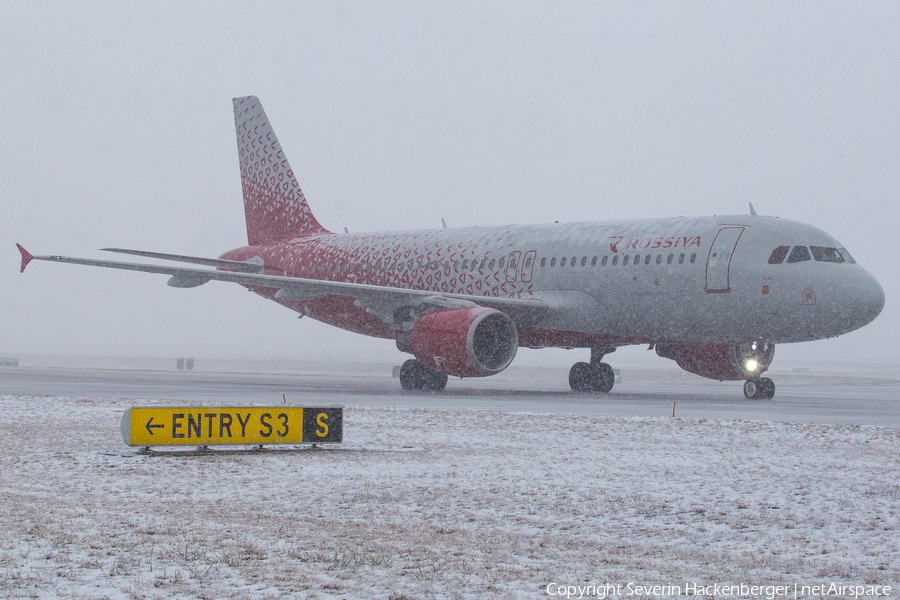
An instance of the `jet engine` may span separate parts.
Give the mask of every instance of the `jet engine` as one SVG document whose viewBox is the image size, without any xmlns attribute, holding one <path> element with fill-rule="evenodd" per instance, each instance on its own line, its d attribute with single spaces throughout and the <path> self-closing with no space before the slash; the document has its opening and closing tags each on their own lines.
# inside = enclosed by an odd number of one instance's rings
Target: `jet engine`
<svg viewBox="0 0 900 600">
<path fill-rule="evenodd" d="M 698 344 L 694 343 L 672 344 L 656 344 L 656 351 L 659 356 L 674 360 L 682 369 L 700 376 L 717 380 L 747 380 L 758 379 L 761 374 L 767 370 L 774 356 L 774 345 L 758 341 L 749 343 L 733 345 L 723 344 Z"/>
<path fill-rule="evenodd" d="M 476 377 L 494 375 L 509 366 L 515 356 L 518 345 L 517 329 L 510 317 L 501 311 L 483 307 L 471 307 L 436 311 L 424 314 L 416 321 L 409 338 L 408 349 L 422 365 L 447 374 L 462 377 Z"/>
</svg>

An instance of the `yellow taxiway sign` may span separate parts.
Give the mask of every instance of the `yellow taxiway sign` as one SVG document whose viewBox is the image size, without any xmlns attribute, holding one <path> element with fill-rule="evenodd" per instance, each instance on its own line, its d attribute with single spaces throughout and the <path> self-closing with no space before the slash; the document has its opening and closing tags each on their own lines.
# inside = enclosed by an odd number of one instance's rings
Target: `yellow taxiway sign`
<svg viewBox="0 0 900 600">
<path fill-rule="evenodd" d="M 171 407 L 133 407 L 124 412 L 120 427 L 124 443 L 130 446 L 264 444 L 337 443 L 342 442 L 342 407 L 299 407 L 277 406 L 255 407 L 201 407 L 193 408 Z"/>
</svg>

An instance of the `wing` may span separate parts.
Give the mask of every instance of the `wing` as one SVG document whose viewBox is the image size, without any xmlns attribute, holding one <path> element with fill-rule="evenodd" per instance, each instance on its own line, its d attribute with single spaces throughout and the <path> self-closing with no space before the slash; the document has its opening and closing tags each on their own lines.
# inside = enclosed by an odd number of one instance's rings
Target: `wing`
<svg viewBox="0 0 900 600">
<path fill-rule="evenodd" d="M 52 255 L 33 256 L 17 243 L 22 256 L 22 272 L 31 260 L 37 260 L 169 275 L 168 286 L 182 288 L 196 287 L 211 281 L 222 281 L 253 287 L 276 288 L 275 299 L 305 301 L 329 295 L 336 295 L 355 298 L 355 302 L 389 326 L 399 330 L 412 325 L 408 317 L 430 310 L 482 306 L 502 311 L 511 317 L 518 327 L 530 326 L 540 321 L 549 308 L 545 302 L 534 298 L 510 298 L 441 293 L 432 291 L 270 275 L 250 271 L 258 271 L 260 267 L 257 263 L 219 260 L 130 250 L 110 249 L 118 252 L 212 266 L 230 270 L 216 270 L 89 259 Z"/>
</svg>

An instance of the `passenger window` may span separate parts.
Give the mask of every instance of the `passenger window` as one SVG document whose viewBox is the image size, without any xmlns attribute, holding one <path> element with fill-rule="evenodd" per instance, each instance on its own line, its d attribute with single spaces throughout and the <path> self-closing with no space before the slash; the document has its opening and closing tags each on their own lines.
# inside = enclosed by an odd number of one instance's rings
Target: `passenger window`
<svg viewBox="0 0 900 600">
<path fill-rule="evenodd" d="M 515 268 L 516 268 L 518 257 L 515 257 L 511 259 L 509 267 L 514 269 Z"/>
<path fill-rule="evenodd" d="M 681 255 L 680 253 L 678 260 L 678 264 L 683 264 L 685 256 L 683 253 Z"/>
<path fill-rule="evenodd" d="M 787 263 L 796 263 L 811 260 L 810 254 L 808 249 L 804 246 L 795 246 L 787 260 Z"/>
<path fill-rule="evenodd" d="M 774 249 L 768 260 L 768 264 L 781 264 L 784 260 L 790 248 L 789 246 L 780 246 Z"/>
<path fill-rule="evenodd" d="M 615 266 L 618 264 L 619 255 L 615 255 L 613 258 L 612 265 Z"/>
<path fill-rule="evenodd" d="M 692 253 L 690 257 L 690 262 L 691 264 L 695 263 L 696 259 L 696 253 Z"/>
<path fill-rule="evenodd" d="M 674 259 L 674 255 L 673 254 L 669 254 L 667 258 L 667 264 L 671 265 L 672 264 Z"/>
<path fill-rule="evenodd" d="M 550 266 L 555 268 L 557 260 L 556 257 L 553 257 L 552 259 L 551 257 Z"/>
<path fill-rule="evenodd" d="M 577 266 L 576 265 L 576 259 L 578 258 L 573 256 L 571 259 L 570 265 L 573 267 Z"/>
<path fill-rule="evenodd" d="M 398 268 L 399 271 L 401 271 L 405 270 L 406 266 L 404 263 L 399 263 Z"/>
<path fill-rule="evenodd" d="M 567 263 L 567 259 L 566 257 L 562 257 L 560 262 L 560 266 L 563 267 L 565 267 Z"/>
<path fill-rule="evenodd" d="M 581 261 L 581 265 L 582 267 L 586 266 L 587 260 L 587 256 L 583 257 Z"/>
<path fill-rule="evenodd" d="M 657 265 L 660 265 L 662 261 L 662 255 L 657 255 L 656 260 L 657 261 L 655 261 Z"/>
<path fill-rule="evenodd" d="M 636 265 L 640 264 L 640 255 L 635 255 L 634 258 L 634 265 Z"/>
<path fill-rule="evenodd" d="M 601 266 L 606 266 L 608 261 L 608 255 L 607 257 L 606 255 L 602 257 L 601 262 Z"/>
<path fill-rule="evenodd" d="M 532 261 L 532 257 L 528 256 L 530 257 L 526 258 L 525 264 L 525 268 L 527 268 L 531 267 Z"/>
<path fill-rule="evenodd" d="M 489 264 L 488 266 L 490 270 L 493 270 L 495 266 L 495 259 L 491 259 Z"/>
<path fill-rule="evenodd" d="M 846 261 L 852 264 L 855 264 L 856 262 L 845 248 L 839 248 L 838 250 Z"/>
<path fill-rule="evenodd" d="M 505 257 L 504 257 L 500 259 L 499 258 L 498 267 L 499 269 L 503 269 L 505 264 Z"/>
<path fill-rule="evenodd" d="M 628 265 L 629 261 L 629 255 L 625 255 L 623 258 L 623 266 Z"/>
<path fill-rule="evenodd" d="M 468 259 L 466 259 L 462 261 L 462 268 L 463 270 L 467 270 L 468 268 Z"/>
<path fill-rule="evenodd" d="M 547 260 L 546 257 L 542 257 L 540 264 L 541 267 L 545 267 L 546 265 Z"/>
<path fill-rule="evenodd" d="M 648 254 L 648 255 L 645 256 L 645 260 L 644 263 L 645 265 L 649 265 L 651 261 L 652 256 Z"/>
<path fill-rule="evenodd" d="M 810 246 L 810 249 L 815 260 L 821 262 L 829 262 L 840 263 L 844 262 L 844 259 L 836 248 L 814 246 Z"/>
</svg>

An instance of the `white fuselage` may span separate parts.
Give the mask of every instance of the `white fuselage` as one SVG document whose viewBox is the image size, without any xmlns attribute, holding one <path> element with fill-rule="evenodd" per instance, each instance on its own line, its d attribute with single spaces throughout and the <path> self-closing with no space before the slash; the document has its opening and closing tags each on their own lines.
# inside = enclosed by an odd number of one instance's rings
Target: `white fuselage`
<svg viewBox="0 0 900 600">
<path fill-rule="evenodd" d="M 771 252 L 779 246 L 841 249 L 840 244 L 827 233 L 803 223 L 748 214 L 706 217 L 467 228 L 351 234 L 332 234 L 307 236 L 264 250 L 267 272 L 299 277 L 481 296 L 532 298 L 542 300 L 551 308 L 522 341 L 531 346 L 588 345 L 595 343 L 559 342 L 550 332 L 610 337 L 611 345 L 644 341 L 735 343 L 762 340 L 772 343 L 799 342 L 836 336 L 857 329 L 874 319 L 884 305 L 884 293 L 876 280 L 857 263 L 810 260 L 770 265 Z M 353 321 L 320 315 L 313 317 L 354 330 Z"/>
</svg>

